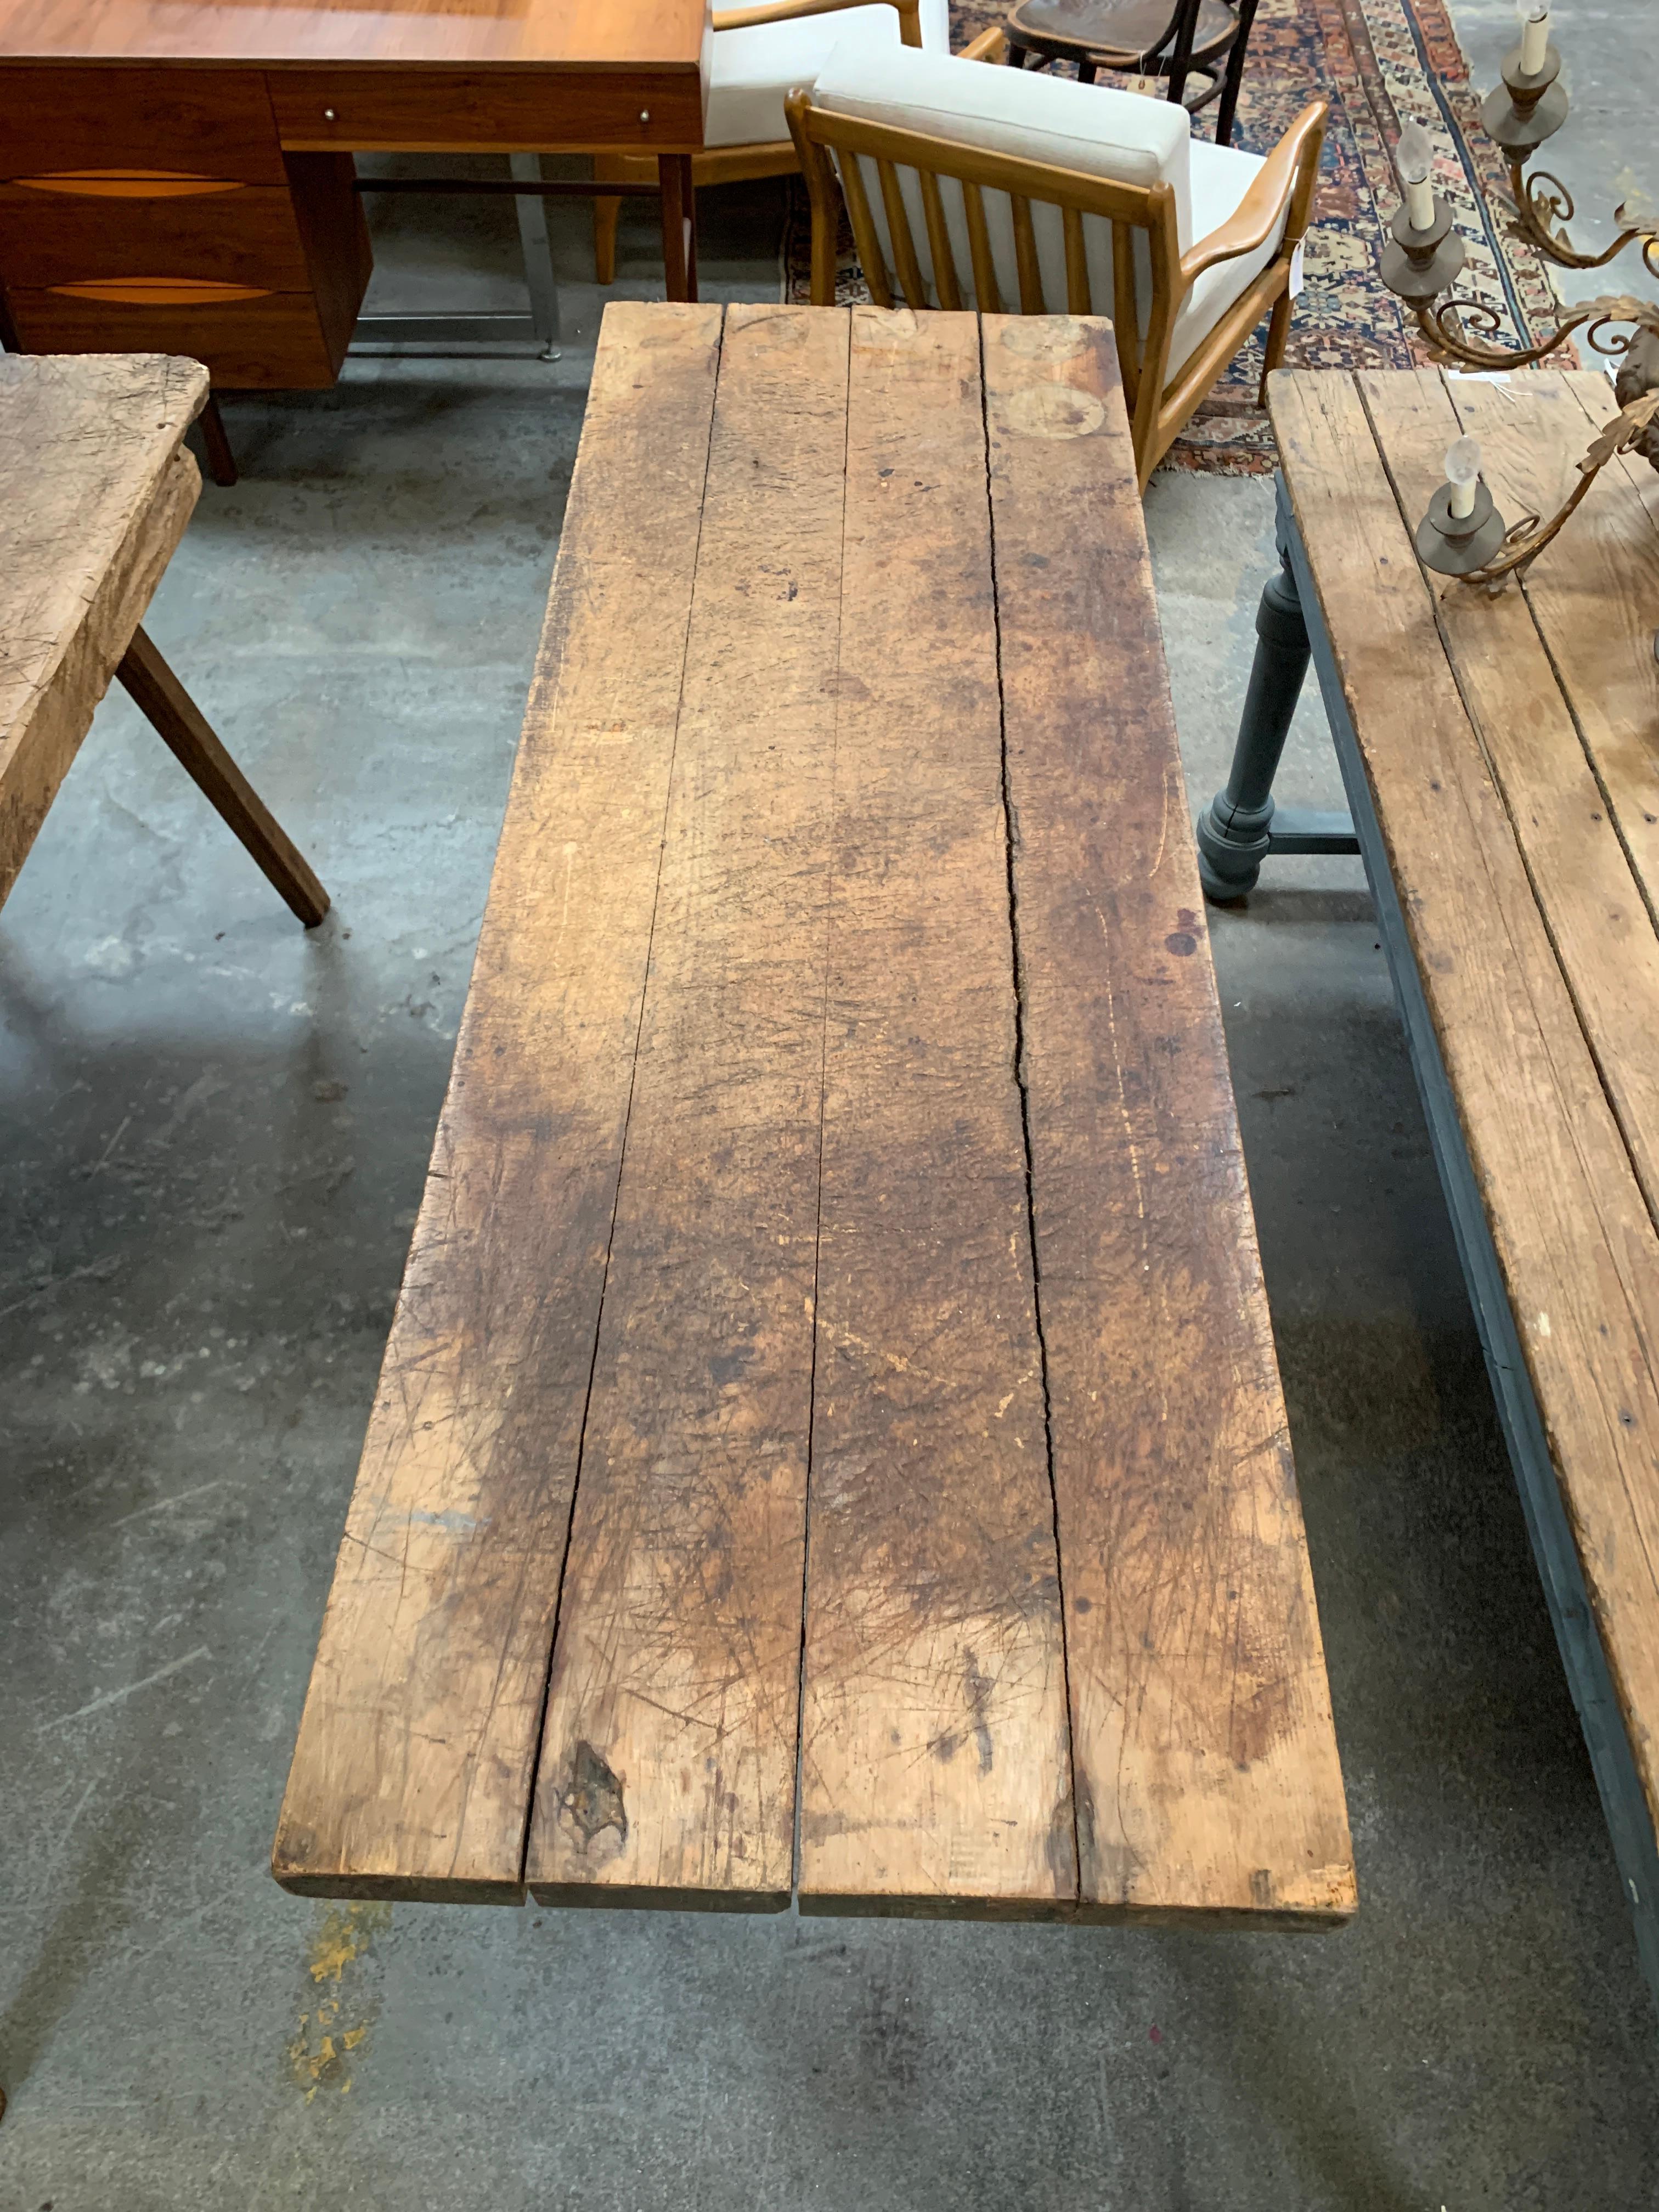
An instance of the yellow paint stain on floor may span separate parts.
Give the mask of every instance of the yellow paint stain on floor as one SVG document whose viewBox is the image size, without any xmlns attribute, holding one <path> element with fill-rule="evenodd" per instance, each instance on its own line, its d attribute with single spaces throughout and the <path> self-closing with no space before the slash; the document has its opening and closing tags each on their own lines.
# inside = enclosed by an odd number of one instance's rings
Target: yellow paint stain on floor
<svg viewBox="0 0 1659 2212">
<path fill-rule="evenodd" d="M 391 1907 L 384 1904 L 349 1904 L 322 1907 L 307 1949 L 307 1969 L 314 1985 L 334 1984 L 333 1990 L 320 1996 L 313 2010 L 301 2010 L 296 2033 L 286 2049 L 289 2072 L 309 2105 L 324 2088 L 348 2094 L 352 2086 L 351 2061 L 368 2037 L 375 2004 L 367 1993 L 353 1987 L 357 1978 L 353 1972 L 369 1951 L 374 1937 L 390 1924 Z"/>
</svg>

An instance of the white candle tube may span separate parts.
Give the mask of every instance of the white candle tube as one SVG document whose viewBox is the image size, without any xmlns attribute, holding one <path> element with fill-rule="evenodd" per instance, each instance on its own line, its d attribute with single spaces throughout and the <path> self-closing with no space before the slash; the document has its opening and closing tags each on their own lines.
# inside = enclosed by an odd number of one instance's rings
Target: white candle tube
<svg viewBox="0 0 1659 2212">
<path fill-rule="evenodd" d="M 1395 149 L 1395 165 L 1405 197 L 1408 222 L 1414 230 L 1428 229 L 1434 219 L 1433 191 L 1431 173 L 1433 146 L 1422 125 L 1413 120 L 1401 131 Z"/>
<path fill-rule="evenodd" d="M 1549 22 L 1549 8 L 1522 1 L 1521 65 L 1523 73 L 1529 76 L 1537 74 L 1543 68 L 1547 49 Z"/>
<path fill-rule="evenodd" d="M 1467 434 L 1455 441 L 1446 453 L 1444 464 L 1447 480 L 1449 487 L 1449 514 L 1455 520 L 1465 520 L 1472 514 L 1474 506 L 1481 457 L 1479 441 Z"/>
</svg>

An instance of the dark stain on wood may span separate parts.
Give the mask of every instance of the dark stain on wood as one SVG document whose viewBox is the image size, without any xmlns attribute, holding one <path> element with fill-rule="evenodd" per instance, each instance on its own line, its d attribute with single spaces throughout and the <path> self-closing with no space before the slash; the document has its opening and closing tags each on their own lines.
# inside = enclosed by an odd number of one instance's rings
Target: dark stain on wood
<svg viewBox="0 0 1659 2212">
<path fill-rule="evenodd" d="M 569 1765 L 570 1784 L 561 1798 L 561 1809 L 581 1836 L 583 1851 L 588 1850 L 596 1837 L 607 1830 L 615 1830 L 621 1846 L 628 1840 L 628 1821 L 622 1784 L 608 1764 L 589 1742 L 583 1739 L 576 1743 Z"/>
</svg>

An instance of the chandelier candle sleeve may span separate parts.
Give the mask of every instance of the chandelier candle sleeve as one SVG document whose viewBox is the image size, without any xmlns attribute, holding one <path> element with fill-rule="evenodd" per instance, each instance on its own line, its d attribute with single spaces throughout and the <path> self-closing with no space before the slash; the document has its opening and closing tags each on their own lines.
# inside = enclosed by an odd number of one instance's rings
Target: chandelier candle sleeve
<svg viewBox="0 0 1659 2212">
<path fill-rule="evenodd" d="M 1407 123 L 1401 132 L 1395 153 L 1395 167 L 1405 193 L 1408 220 L 1413 230 L 1425 230 L 1434 221 L 1433 191 L 1430 179 L 1433 148 L 1425 127 L 1414 121 Z"/>
<path fill-rule="evenodd" d="M 1549 8 L 1547 0 L 1516 0 L 1516 12 L 1522 25 L 1521 65 L 1522 72 L 1528 76 L 1535 75 L 1543 68 L 1547 47 L 1549 23 Z"/>
<path fill-rule="evenodd" d="M 1478 440 L 1467 434 L 1454 441 L 1444 456 L 1444 469 L 1450 492 L 1449 505 L 1451 517 L 1457 520 L 1467 519 L 1473 512 L 1481 461 L 1481 450 Z"/>
</svg>

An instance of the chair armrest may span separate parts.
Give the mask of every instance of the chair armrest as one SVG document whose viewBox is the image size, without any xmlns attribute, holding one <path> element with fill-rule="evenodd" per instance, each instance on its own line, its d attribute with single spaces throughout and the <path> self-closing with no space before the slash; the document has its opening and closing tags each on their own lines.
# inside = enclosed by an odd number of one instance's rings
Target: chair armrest
<svg viewBox="0 0 1659 2212">
<path fill-rule="evenodd" d="M 1184 289 L 1215 264 L 1255 251 L 1270 237 L 1291 203 L 1284 242 L 1294 245 L 1306 228 L 1329 105 L 1322 98 L 1305 107 L 1280 138 L 1232 216 L 1224 224 L 1194 245 L 1182 258 L 1180 273 Z"/>
<path fill-rule="evenodd" d="M 1007 51 L 1006 35 L 1000 26 L 994 26 L 978 35 L 962 50 L 961 58 L 999 64 L 1005 62 Z"/>
<path fill-rule="evenodd" d="M 872 3 L 871 0 L 763 0 L 763 5 L 715 10 L 712 16 L 712 27 L 716 33 L 785 21 Z M 899 17 L 902 43 L 919 48 L 921 45 L 919 0 L 884 0 L 884 3 L 893 6 Z"/>
</svg>

